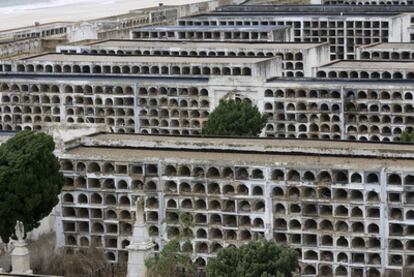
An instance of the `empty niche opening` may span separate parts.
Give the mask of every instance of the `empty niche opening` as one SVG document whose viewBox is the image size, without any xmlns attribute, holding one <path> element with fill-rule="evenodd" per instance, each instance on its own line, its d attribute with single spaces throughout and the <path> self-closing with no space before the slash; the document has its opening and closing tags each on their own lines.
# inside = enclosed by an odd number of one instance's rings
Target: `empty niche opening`
<svg viewBox="0 0 414 277">
<path fill-rule="evenodd" d="M 113 179 L 105 179 L 103 183 L 103 188 L 106 189 L 115 189 L 115 184 Z"/>
<path fill-rule="evenodd" d="M 204 194 L 206 193 L 206 189 L 204 184 L 200 183 L 196 183 L 193 188 L 193 192 L 196 193 L 200 194 Z"/>
<path fill-rule="evenodd" d="M 249 175 L 247 169 L 248 168 L 237 168 L 236 171 L 236 179 L 241 180 L 247 180 L 249 179 Z"/>
<path fill-rule="evenodd" d="M 353 201 L 363 201 L 363 193 L 360 191 L 356 190 L 352 190 L 350 193 L 350 200 Z"/>
<path fill-rule="evenodd" d="M 275 233 L 274 236 L 275 241 L 278 243 L 287 243 L 287 238 L 286 234 L 282 233 Z"/>
<path fill-rule="evenodd" d="M 126 236 L 131 236 L 132 234 L 132 225 L 130 223 L 122 222 L 121 222 L 119 226 L 120 226 L 120 234 Z"/>
<path fill-rule="evenodd" d="M 323 266 L 320 266 L 319 270 L 320 276 L 324 277 L 333 276 L 333 272 L 331 266 L 325 265 L 321 265 Z"/>
<path fill-rule="evenodd" d="M 128 185 L 127 181 L 123 180 L 119 180 L 118 183 L 117 188 L 118 186 L 118 189 L 122 190 L 126 190 L 128 189 Z"/>
<path fill-rule="evenodd" d="M 288 194 L 289 198 L 294 199 L 298 199 L 300 197 L 300 193 L 299 189 L 295 187 L 291 187 L 290 189 L 289 187 Z"/>
<path fill-rule="evenodd" d="M 389 241 L 389 248 L 395 250 L 402 250 L 403 248 L 403 244 L 400 240 L 394 239 Z"/>
<path fill-rule="evenodd" d="M 102 212 L 102 210 L 100 209 L 91 209 L 91 218 L 100 219 L 103 217 Z"/>
<path fill-rule="evenodd" d="M 145 190 L 149 191 L 153 191 L 153 192 L 157 191 L 157 183 L 154 181 L 148 181 L 145 186 Z"/>
<path fill-rule="evenodd" d="M 327 235 L 323 235 L 325 236 L 322 236 L 321 240 L 321 244 L 324 246 L 332 246 L 333 244 L 333 240 L 332 236 Z"/>
<path fill-rule="evenodd" d="M 283 181 L 284 179 L 284 172 L 282 170 L 276 169 L 277 170 L 273 170 L 272 175 L 272 180 L 277 181 Z"/>
<path fill-rule="evenodd" d="M 122 210 L 119 215 L 119 219 L 122 220 L 131 220 L 131 214 L 130 212 L 126 210 Z"/>
<path fill-rule="evenodd" d="M 205 173 L 203 168 L 199 167 L 195 167 L 193 170 L 193 177 L 202 178 L 205 176 Z"/>
<path fill-rule="evenodd" d="M 117 234 L 118 232 L 118 225 L 116 224 L 107 224 L 106 227 L 107 227 L 106 229 L 106 233 L 108 233 Z"/>
<path fill-rule="evenodd" d="M 328 205 L 323 205 L 319 206 L 319 211 L 320 215 L 327 216 L 332 216 L 332 206 Z"/>
<path fill-rule="evenodd" d="M 363 233 L 364 231 L 364 224 L 360 222 L 354 222 L 353 224 L 352 222 L 351 229 L 352 227 L 352 232 L 357 233 Z"/>
<path fill-rule="evenodd" d="M 294 234 L 290 235 L 290 240 L 289 238 L 290 243 L 295 244 L 302 244 L 302 242 L 301 235 L 299 234 Z"/>
<path fill-rule="evenodd" d="M 263 191 L 262 187 L 258 186 L 257 186 L 253 188 L 253 195 L 258 196 L 263 195 Z"/>
<path fill-rule="evenodd" d="M 207 233 L 205 229 L 198 229 L 196 232 L 196 237 L 199 239 L 206 239 L 207 237 Z"/>
<path fill-rule="evenodd" d="M 374 254 L 369 253 L 368 256 L 368 263 L 371 264 L 377 265 L 381 264 L 381 256 L 379 254 L 373 253 Z"/>
<path fill-rule="evenodd" d="M 206 215 L 199 213 L 197 213 L 194 218 L 194 222 L 197 224 L 205 224 L 207 223 L 207 219 Z"/>
<path fill-rule="evenodd" d="M 216 214 L 211 214 L 210 217 L 210 224 L 217 225 L 221 225 L 222 223 L 222 219 L 220 215 Z"/>
<path fill-rule="evenodd" d="M 315 220 L 309 219 L 307 221 L 306 219 L 304 226 L 304 230 L 316 230 L 317 228 L 317 224 Z"/>
<path fill-rule="evenodd" d="M 326 171 L 323 171 L 319 173 L 318 176 L 317 181 L 318 179 L 319 184 L 323 185 L 327 185 L 332 183 L 332 178 L 330 173 Z"/>
<path fill-rule="evenodd" d="M 128 169 L 127 165 L 116 165 L 116 170 L 117 174 L 127 174 L 127 169 Z"/>
<path fill-rule="evenodd" d="M 65 244 L 69 246 L 73 246 L 77 245 L 76 238 L 74 236 L 70 235 L 66 235 L 65 238 Z"/>
<path fill-rule="evenodd" d="M 220 174 L 218 169 L 215 167 L 210 167 L 207 171 L 206 177 L 209 178 L 220 178 Z"/>
<path fill-rule="evenodd" d="M 400 185 L 402 184 L 401 177 L 397 174 L 390 174 L 387 179 L 387 183 L 391 185 Z"/>
<path fill-rule="evenodd" d="M 237 221 L 236 216 L 230 215 L 224 215 L 223 218 L 223 224 L 227 227 L 236 227 L 237 225 Z"/>
<path fill-rule="evenodd" d="M 304 268 L 303 273 L 305 275 L 316 275 L 316 269 L 315 267 L 311 265 L 308 265 Z"/>
<path fill-rule="evenodd" d="M 218 184 L 216 183 L 209 183 L 208 186 L 208 193 L 211 194 L 220 194 L 220 188 Z"/>
<path fill-rule="evenodd" d="M 205 200 L 201 199 L 199 199 L 195 201 L 195 209 L 201 210 L 205 210 L 207 208 L 207 204 L 206 204 Z"/>
<path fill-rule="evenodd" d="M 318 253 L 312 250 L 308 250 L 310 251 L 305 251 L 304 255 L 304 259 L 307 260 L 318 260 Z"/>
<path fill-rule="evenodd" d="M 209 209 L 212 210 L 221 210 L 221 204 L 219 200 L 211 200 L 209 203 Z"/>
<path fill-rule="evenodd" d="M 315 189 L 307 187 L 303 188 L 303 197 L 308 198 L 316 198 L 317 195 Z"/>
<path fill-rule="evenodd" d="M 103 168 L 102 170 L 104 174 L 113 174 L 115 170 L 114 171 L 114 167 L 112 163 L 104 163 Z"/>
<path fill-rule="evenodd" d="M 303 241 L 304 245 L 312 246 L 316 246 L 317 244 L 317 236 L 315 235 L 306 234 L 304 235 L 303 236 Z"/>
<path fill-rule="evenodd" d="M 150 226 L 149 227 L 149 235 L 152 236 L 157 236 L 159 235 L 159 231 L 157 226 L 152 225 Z"/>
<path fill-rule="evenodd" d="M 208 253 L 208 244 L 204 242 L 200 242 L 196 244 L 196 252 L 199 253 Z"/>
<path fill-rule="evenodd" d="M 300 213 L 302 210 L 300 205 L 296 204 L 291 204 L 290 207 L 290 212 L 293 213 Z M 284 210 L 284 207 L 282 204 L 283 208 Z"/>
<path fill-rule="evenodd" d="M 319 228 L 324 231 L 333 231 L 333 226 L 331 221 L 327 220 L 324 220 L 319 223 Z"/>
<path fill-rule="evenodd" d="M 374 234 L 378 234 L 379 232 L 379 226 L 377 224 L 373 223 L 372 223 L 368 225 L 368 233 Z"/>
<path fill-rule="evenodd" d="M 298 171 L 294 170 L 290 170 L 287 175 L 287 181 L 298 182 L 300 181 L 300 175 Z"/>
<path fill-rule="evenodd" d="M 88 233 L 89 233 L 89 223 L 87 222 L 79 222 L 78 224 L 78 228 L 79 232 Z"/>
<path fill-rule="evenodd" d="M 154 164 L 150 164 L 146 165 L 146 174 L 150 176 L 157 176 L 158 174 L 158 166 Z"/>
<path fill-rule="evenodd" d="M 391 219 L 396 220 L 401 220 L 403 216 L 402 214 L 402 210 L 397 208 L 391 208 L 389 211 L 389 215 Z"/>
<path fill-rule="evenodd" d="M 164 186 L 166 194 L 167 193 L 176 193 L 177 191 L 177 183 L 173 181 L 167 181 Z"/>
<path fill-rule="evenodd" d="M 347 222 L 343 221 L 337 221 L 335 225 L 335 230 L 338 232 L 348 232 L 349 229 L 348 224 Z"/>
<path fill-rule="evenodd" d="M 261 218 L 257 218 L 255 219 L 254 219 L 253 223 L 253 227 L 256 228 L 264 228 L 264 223 L 262 219 Z"/>
<path fill-rule="evenodd" d="M 117 213 L 113 210 L 107 210 L 106 213 L 106 219 L 117 219 Z"/>
<path fill-rule="evenodd" d="M 130 172 L 131 174 L 136 175 L 142 175 L 143 173 L 142 165 L 131 165 Z"/>
<path fill-rule="evenodd" d="M 362 182 L 362 178 L 361 174 L 357 173 L 353 173 L 351 176 L 351 183 L 360 183 Z"/>
<path fill-rule="evenodd" d="M 223 178 L 233 179 L 232 178 L 234 177 L 234 173 L 233 169 L 229 167 L 225 167 L 223 170 Z"/>
<path fill-rule="evenodd" d="M 319 198 L 324 199 L 331 199 L 331 190 L 328 188 L 321 188 L 318 190 L 319 196 Z"/>
<path fill-rule="evenodd" d="M 96 222 L 92 224 L 92 233 L 104 233 L 104 228 L 102 224 L 98 222 Z"/>
<path fill-rule="evenodd" d="M 300 230 L 301 228 L 301 224 L 298 220 L 294 219 L 295 220 L 291 220 L 289 223 L 289 229 L 292 230 Z"/>
<path fill-rule="evenodd" d="M 63 231 L 66 232 L 75 232 L 76 230 L 76 226 L 75 222 L 71 222 L 63 221 Z"/>
<path fill-rule="evenodd" d="M 243 184 L 242 184 L 238 186 L 237 189 L 237 194 L 242 195 L 247 195 L 249 194 L 249 190 L 247 186 Z"/>
<path fill-rule="evenodd" d="M 190 176 L 191 174 L 190 175 L 190 171 L 189 167 L 185 166 L 180 166 L 178 171 L 178 175 L 181 176 Z"/>
</svg>

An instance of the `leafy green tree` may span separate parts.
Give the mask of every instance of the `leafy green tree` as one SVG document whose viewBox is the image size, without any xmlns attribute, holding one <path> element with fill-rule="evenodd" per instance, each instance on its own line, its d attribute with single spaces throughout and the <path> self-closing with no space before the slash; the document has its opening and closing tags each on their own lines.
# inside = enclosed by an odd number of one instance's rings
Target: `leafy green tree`
<svg viewBox="0 0 414 277">
<path fill-rule="evenodd" d="M 14 229 L 17 221 L 22 221 L 26 232 L 29 232 L 40 225 L 40 220 L 49 215 L 53 208 L 59 201 L 58 197 L 64 182 L 63 176 L 59 171 L 59 162 L 53 153 L 55 146 L 53 138 L 43 133 L 35 133 L 27 131 L 23 131 L 18 133 L 12 138 L 0 146 L 0 236 L 3 241 L 7 243 L 10 237 L 15 238 Z"/>
<path fill-rule="evenodd" d="M 267 117 L 259 112 L 258 108 L 250 103 L 245 101 L 221 100 L 219 104 L 211 114 L 209 115 L 208 120 L 202 130 L 202 135 L 232 136 L 237 136 L 250 137 L 259 135 L 264 126 L 267 121 Z"/>
<path fill-rule="evenodd" d="M 248 242 L 249 243 L 238 248 L 230 247 L 220 250 L 216 258 L 210 259 L 207 268 L 207 277 L 255 277 L 259 276 L 266 277 L 290 277 L 297 268 L 298 266 L 298 255 L 296 251 L 284 245 L 279 245 L 272 241 L 262 240 Z"/>
<path fill-rule="evenodd" d="M 173 277 L 177 276 L 182 277 L 193 277 L 196 271 L 196 268 L 192 262 L 189 253 L 180 253 L 180 246 L 178 240 L 172 240 L 167 243 L 159 254 L 146 260 L 145 264 L 148 270 L 148 277 Z"/>
</svg>

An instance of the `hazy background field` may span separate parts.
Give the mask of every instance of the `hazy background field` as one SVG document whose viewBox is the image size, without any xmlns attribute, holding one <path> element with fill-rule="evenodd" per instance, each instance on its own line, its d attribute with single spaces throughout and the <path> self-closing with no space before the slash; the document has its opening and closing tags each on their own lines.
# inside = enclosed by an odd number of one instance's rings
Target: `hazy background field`
<svg viewBox="0 0 414 277">
<path fill-rule="evenodd" d="M 0 0 L 0 30 L 4 30 L 32 25 L 36 22 L 43 24 L 55 21 L 75 21 L 84 20 L 114 15 L 128 12 L 129 10 L 155 6 L 160 2 L 166 5 L 175 5 L 198 2 L 202 2 L 204 0 Z"/>
</svg>

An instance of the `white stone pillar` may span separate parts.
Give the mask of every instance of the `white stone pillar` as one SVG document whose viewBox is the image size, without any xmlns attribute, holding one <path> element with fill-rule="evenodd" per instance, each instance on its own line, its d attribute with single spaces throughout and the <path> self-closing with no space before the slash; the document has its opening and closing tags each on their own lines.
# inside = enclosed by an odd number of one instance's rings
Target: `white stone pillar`
<svg viewBox="0 0 414 277">
<path fill-rule="evenodd" d="M 145 265 L 145 261 L 150 255 L 153 248 L 153 244 L 150 240 L 146 242 L 134 243 L 131 244 L 127 247 L 128 251 L 128 266 L 127 277 L 146 277 L 147 269 Z"/>
<path fill-rule="evenodd" d="M 153 248 L 153 244 L 149 236 L 146 224 L 144 218 L 143 198 L 138 198 L 136 205 L 137 206 L 136 213 L 136 221 L 134 225 L 133 235 L 131 240 L 131 244 L 127 247 L 128 251 L 128 264 L 127 277 L 146 277 L 147 269 L 145 265 L 145 261 L 151 253 Z"/>
<path fill-rule="evenodd" d="M 15 243 L 15 247 L 11 255 L 12 268 L 12 272 L 10 273 L 17 274 L 31 274 L 33 273 L 31 269 L 30 268 L 30 256 L 28 248 L 25 246 L 27 245 L 25 241 L 24 240 L 20 240 Z"/>
</svg>

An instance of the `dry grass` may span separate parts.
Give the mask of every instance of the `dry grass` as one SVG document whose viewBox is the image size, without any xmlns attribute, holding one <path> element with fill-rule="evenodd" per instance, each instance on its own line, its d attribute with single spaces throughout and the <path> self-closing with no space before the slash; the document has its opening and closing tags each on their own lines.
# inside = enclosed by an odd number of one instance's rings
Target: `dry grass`
<svg viewBox="0 0 414 277">
<path fill-rule="evenodd" d="M 74 251 L 61 249 L 55 249 L 55 233 L 51 233 L 40 236 L 38 240 L 34 241 L 28 241 L 28 247 L 30 251 L 31 268 L 35 274 L 64 276 L 67 277 L 104 277 L 108 276 L 119 277 L 124 277 L 126 274 L 126 264 L 123 263 L 114 267 L 108 264 L 103 250 L 92 246 L 78 251 Z M 0 253 L 0 267 L 6 270 L 10 270 L 10 253 Z"/>
<path fill-rule="evenodd" d="M 102 250 L 95 247 L 86 248 L 75 252 L 62 249 L 55 249 L 55 234 L 49 234 L 40 237 L 38 240 L 32 243 L 30 248 L 31 256 L 31 263 L 34 273 L 49 275 L 57 275 L 70 277 L 85 276 L 93 276 L 98 271 L 106 268 L 107 264 L 104 252 Z"/>
</svg>

